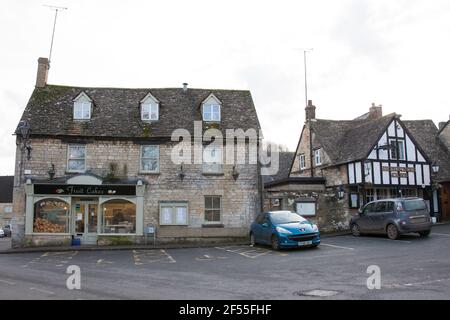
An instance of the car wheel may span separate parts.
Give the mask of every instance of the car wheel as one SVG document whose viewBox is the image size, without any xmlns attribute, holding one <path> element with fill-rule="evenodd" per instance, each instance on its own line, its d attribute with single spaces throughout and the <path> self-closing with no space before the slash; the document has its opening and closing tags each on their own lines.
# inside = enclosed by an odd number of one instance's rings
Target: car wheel
<svg viewBox="0 0 450 320">
<path fill-rule="evenodd" d="M 354 223 L 351 227 L 351 231 L 353 236 L 358 237 L 361 235 L 359 226 L 357 225 L 359 224 Z"/>
<path fill-rule="evenodd" d="M 397 240 L 399 237 L 399 233 L 397 227 L 393 224 L 389 224 L 387 227 L 387 235 L 389 239 L 393 240 Z"/>
<path fill-rule="evenodd" d="M 256 245 L 255 238 L 253 233 L 251 233 L 250 236 L 250 244 L 251 246 L 255 246 Z"/>
<path fill-rule="evenodd" d="M 273 235 L 271 241 L 271 245 L 273 250 L 279 250 L 280 248 L 279 244 L 279 240 L 277 236 L 275 235 Z"/>
<path fill-rule="evenodd" d="M 430 235 L 431 231 L 432 230 L 425 230 L 427 231 L 423 231 L 419 232 L 419 235 L 422 237 L 426 237 Z"/>
</svg>

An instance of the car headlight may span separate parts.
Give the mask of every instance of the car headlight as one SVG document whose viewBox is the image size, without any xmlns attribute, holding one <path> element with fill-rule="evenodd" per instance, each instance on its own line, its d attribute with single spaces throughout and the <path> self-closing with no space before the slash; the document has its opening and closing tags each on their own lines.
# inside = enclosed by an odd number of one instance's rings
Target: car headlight
<svg viewBox="0 0 450 320">
<path fill-rule="evenodd" d="M 292 232 L 282 227 L 276 227 L 276 231 L 283 234 L 292 234 Z"/>
<path fill-rule="evenodd" d="M 313 224 L 312 227 L 313 232 L 317 232 L 318 230 L 318 226 L 315 224 Z"/>
</svg>

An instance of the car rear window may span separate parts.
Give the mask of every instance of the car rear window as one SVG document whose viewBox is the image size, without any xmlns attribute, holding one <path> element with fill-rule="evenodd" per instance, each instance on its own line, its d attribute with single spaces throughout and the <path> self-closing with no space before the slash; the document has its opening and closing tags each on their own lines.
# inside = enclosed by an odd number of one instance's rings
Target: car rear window
<svg viewBox="0 0 450 320">
<path fill-rule="evenodd" d="M 404 201 L 403 204 L 404 210 L 407 211 L 423 210 L 427 208 L 426 205 L 426 203 L 422 200 L 411 200 L 407 201 Z"/>
</svg>

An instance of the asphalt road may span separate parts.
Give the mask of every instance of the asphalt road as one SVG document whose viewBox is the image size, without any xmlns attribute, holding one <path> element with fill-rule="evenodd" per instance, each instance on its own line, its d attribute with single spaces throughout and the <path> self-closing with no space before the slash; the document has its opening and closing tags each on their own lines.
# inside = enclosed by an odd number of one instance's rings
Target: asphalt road
<svg viewBox="0 0 450 320">
<path fill-rule="evenodd" d="M 421 238 L 415 235 L 405 236 L 396 242 L 383 237 L 366 237 L 338 236 L 323 239 L 321 247 L 315 249 L 304 249 L 275 252 L 265 247 L 234 246 L 210 248 L 153 250 L 101 251 L 79 251 L 15 254 L 0 255 L 0 299 L 450 299 L 450 225 L 435 226 L 430 238 Z M 65 282 L 69 276 L 66 272 L 69 265 L 78 265 L 81 271 L 81 290 L 68 290 Z M 381 289 L 368 290 L 366 283 L 368 277 L 367 268 L 372 265 L 379 266 L 381 273 Z"/>
</svg>

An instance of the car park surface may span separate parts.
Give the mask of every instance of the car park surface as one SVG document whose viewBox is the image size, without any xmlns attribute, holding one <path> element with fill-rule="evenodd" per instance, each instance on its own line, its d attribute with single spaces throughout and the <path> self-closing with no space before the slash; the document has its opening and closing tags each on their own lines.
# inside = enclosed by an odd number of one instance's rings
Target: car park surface
<svg viewBox="0 0 450 320">
<path fill-rule="evenodd" d="M 313 249 L 291 249 L 275 251 L 266 246 L 254 246 L 242 245 L 201 248 L 109 251 L 84 251 L 40 252 L 21 254 L 0 254 L 0 299 L 450 299 L 450 257 L 447 253 L 450 242 L 450 225 L 439 225 L 434 227 L 430 237 L 424 238 L 414 235 L 405 235 L 395 242 L 384 236 L 364 236 L 356 238 L 351 235 L 323 237 L 321 247 Z M 70 290 L 66 289 L 67 269 L 71 265 L 78 265 L 81 271 L 81 290 Z M 366 283 L 369 276 L 367 268 L 374 265 L 379 266 L 381 273 L 381 289 L 368 290 Z"/>
</svg>

